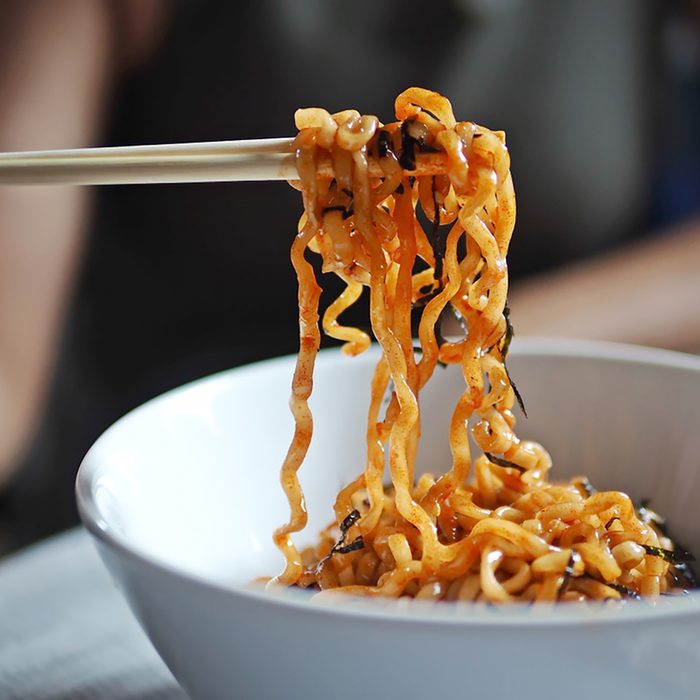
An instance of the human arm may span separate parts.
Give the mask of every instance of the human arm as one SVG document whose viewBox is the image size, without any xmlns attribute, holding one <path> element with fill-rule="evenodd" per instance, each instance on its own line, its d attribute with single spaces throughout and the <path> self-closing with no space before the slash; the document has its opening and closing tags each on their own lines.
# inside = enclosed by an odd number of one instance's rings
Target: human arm
<svg viewBox="0 0 700 700">
<path fill-rule="evenodd" d="M 98 140 L 106 105 L 118 73 L 147 59 L 162 29 L 164 1 L 158 0 L 122 0 L 119 4 L 103 0 L 0 0 L 0 151 L 80 147 L 92 145 Z M 64 318 L 79 260 L 93 192 L 90 188 L 52 187 L 0 187 L 0 484 L 8 478 L 31 437 L 44 403 Z"/>
<path fill-rule="evenodd" d="M 87 189 L 60 187 L 0 187 L 0 482 L 7 478 L 33 429 L 44 398 L 65 309 L 82 242 L 91 194 Z M 60 0 L 28 2 L 2 2 L 0 28 L 0 151 L 87 146 L 96 139 L 109 67 L 109 15 L 103 2 Z"/>
<path fill-rule="evenodd" d="M 514 286 L 509 303 L 517 335 L 533 335 L 607 340 L 694 351 L 700 350 L 700 219 L 694 219 L 672 230 L 666 231 L 615 252 L 532 278 Z"/>
</svg>

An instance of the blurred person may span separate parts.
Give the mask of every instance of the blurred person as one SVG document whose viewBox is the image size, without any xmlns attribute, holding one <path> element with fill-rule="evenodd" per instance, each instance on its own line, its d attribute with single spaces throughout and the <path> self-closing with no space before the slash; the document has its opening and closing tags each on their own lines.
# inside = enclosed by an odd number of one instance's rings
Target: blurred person
<svg viewBox="0 0 700 700">
<path fill-rule="evenodd" d="M 514 284 L 511 302 L 516 332 L 612 339 L 682 348 L 700 347 L 700 224 L 694 219 L 700 195 L 697 24 L 682 18 L 695 4 L 652 2 L 474 0 L 335 3 L 313 0 L 240 2 L 140 0 L 0 0 L 0 151 L 269 137 L 293 134 L 293 113 L 298 106 L 354 107 L 390 122 L 394 96 L 411 84 L 436 89 L 451 98 L 456 116 L 507 131 L 520 212 L 509 261 Z M 11 549 L 76 522 L 72 480 L 87 447 L 111 421 L 139 403 L 182 382 L 238 364 L 297 350 L 296 286 L 287 252 L 301 207 L 298 194 L 282 182 L 85 188 L 0 186 L 0 482 L 0 536 Z"/>
</svg>

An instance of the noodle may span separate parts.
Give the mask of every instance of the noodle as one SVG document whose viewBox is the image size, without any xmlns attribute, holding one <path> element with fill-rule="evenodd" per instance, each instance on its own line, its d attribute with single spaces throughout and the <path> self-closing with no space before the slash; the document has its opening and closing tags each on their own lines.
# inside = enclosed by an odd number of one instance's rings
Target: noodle
<svg viewBox="0 0 700 700">
<path fill-rule="evenodd" d="M 505 366 L 512 332 L 506 305 L 508 282 L 506 256 L 515 221 L 515 201 L 504 134 L 467 122 L 456 122 L 449 101 L 435 92 L 413 87 L 396 98 L 396 122 L 388 125 L 350 109 L 333 115 L 319 108 L 297 110 L 295 147 L 305 210 L 290 254 L 299 282 L 300 349 L 292 386 L 291 409 L 297 426 L 280 474 L 290 508 L 290 520 L 275 532 L 274 540 L 285 556 L 286 568 L 274 581 L 286 585 L 357 594 L 491 602 L 611 599 L 665 594 L 693 584 L 682 558 L 648 509 L 638 511 L 625 493 L 593 491 L 581 477 L 560 485 L 547 480 L 552 461 L 541 445 L 517 438 L 513 405 L 521 401 Z M 370 327 L 383 352 L 371 382 L 365 470 L 336 497 L 334 522 L 323 532 L 316 547 L 298 551 L 291 536 L 306 527 L 307 515 L 298 473 L 310 443 L 314 424 L 308 405 L 319 342 L 319 288 L 305 248 L 321 255 L 323 271 L 336 273 L 347 286 L 324 314 L 322 325 L 328 336 L 344 341 L 343 352 L 354 356 L 368 348 L 371 338 L 359 329 L 344 326 L 337 320 L 369 287 Z M 452 462 L 442 476 L 423 475 L 415 482 L 414 465 L 420 430 L 419 395 L 439 363 L 458 364 L 466 384 L 448 427 Z M 464 337 L 449 343 L 439 333 L 440 317 L 449 309 L 463 322 Z M 335 179 L 319 177 L 321 162 L 331 162 Z M 421 309 L 416 342 L 411 322 L 413 309 Z M 468 420 L 475 420 L 470 436 L 483 454 L 472 456 Z M 382 483 L 387 454 L 392 486 Z M 383 398 L 389 391 L 391 399 L 382 414 Z"/>
</svg>

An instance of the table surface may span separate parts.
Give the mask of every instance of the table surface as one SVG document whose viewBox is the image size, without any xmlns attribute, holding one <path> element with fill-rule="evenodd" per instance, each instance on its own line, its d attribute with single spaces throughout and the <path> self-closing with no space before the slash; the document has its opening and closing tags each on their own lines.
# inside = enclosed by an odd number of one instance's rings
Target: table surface
<svg viewBox="0 0 700 700">
<path fill-rule="evenodd" d="M 76 528 L 0 561 L 0 697 L 4 700 L 137 700 L 186 700 L 187 696 L 179 687 L 136 622 L 111 580 L 86 533 Z"/>
</svg>

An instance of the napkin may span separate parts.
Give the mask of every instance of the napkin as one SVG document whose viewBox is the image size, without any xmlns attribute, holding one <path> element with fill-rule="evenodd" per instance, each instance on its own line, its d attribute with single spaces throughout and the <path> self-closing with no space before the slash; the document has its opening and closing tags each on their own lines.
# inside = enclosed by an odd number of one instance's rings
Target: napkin
<svg viewBox="0 0 700 700">
<path fill-rule="evenodd" d="M 183 700 L 187 698 L 150 644 L 112 583 L 86 533 L 81 530 L 72 530 L 21 552 L 0 562 L 0 699 L 6 700 Z"/>
</svg>

